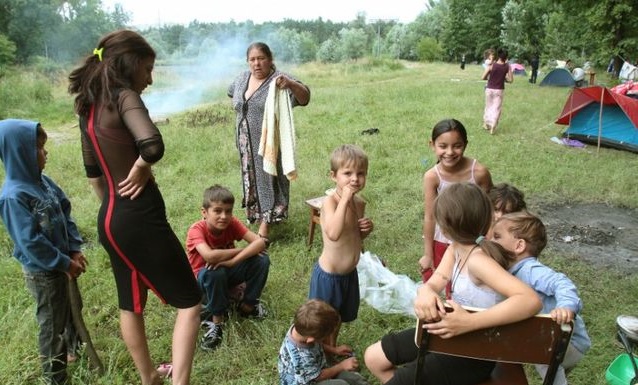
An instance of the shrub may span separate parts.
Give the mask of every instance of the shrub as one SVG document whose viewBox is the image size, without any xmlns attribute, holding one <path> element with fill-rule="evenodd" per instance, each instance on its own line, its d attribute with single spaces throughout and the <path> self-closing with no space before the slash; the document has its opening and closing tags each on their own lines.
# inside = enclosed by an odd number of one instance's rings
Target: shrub
<svg viewBox="0 0 638 385">
<path fill-rule="evenodd" d="M 443 54 L 443 50 L 441 46 L 434 38 L 430 37 L 425 37 L 420 40 L 417 46 L 417 55 L 420 61 L 431 62 L 437 61 L 442 59 Z"/>
</svg>

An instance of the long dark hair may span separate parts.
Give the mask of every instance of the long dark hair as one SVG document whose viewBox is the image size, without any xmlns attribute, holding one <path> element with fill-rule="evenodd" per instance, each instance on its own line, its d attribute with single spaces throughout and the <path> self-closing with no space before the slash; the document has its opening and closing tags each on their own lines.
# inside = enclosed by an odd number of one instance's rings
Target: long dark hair
<svg viewBox="0 0 638 385">
<path fill-rule="evenodd" d="M 109 33 L 101 38 L 94 53 L 86 57 L 83 64 L 79 67 L 73 70 L 69 76 L 70 83 L 68 89 L 69 94 L 77 94 L 75 101 L 75 112 L 81 116 L 88 116 L 91 105 L 97 103 L 102 103 L 111 109 L 115 104 L 118 90 L 124 88 L 131 88 L 136 73 L 142 61 L 148 58 L 156 58 L 156 53 L 144 38 L 136 32 L 128 30 L 120 30 Z"/>
</svg>

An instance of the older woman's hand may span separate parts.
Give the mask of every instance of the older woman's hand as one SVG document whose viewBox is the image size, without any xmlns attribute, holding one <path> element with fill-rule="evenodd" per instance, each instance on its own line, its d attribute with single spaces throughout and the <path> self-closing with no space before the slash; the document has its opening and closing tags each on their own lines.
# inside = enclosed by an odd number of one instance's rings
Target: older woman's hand
<svg viewBox="0 0 638 385">
<path fill-rule="evenodd" d="M 290 88 L 290 83 L 294 81 L 290 79 L 284 75 L 281 75 L 277 77 L 275 81 L 276 82 L 276 86 L 281 89 L 286 89 Z"/>
</svg>

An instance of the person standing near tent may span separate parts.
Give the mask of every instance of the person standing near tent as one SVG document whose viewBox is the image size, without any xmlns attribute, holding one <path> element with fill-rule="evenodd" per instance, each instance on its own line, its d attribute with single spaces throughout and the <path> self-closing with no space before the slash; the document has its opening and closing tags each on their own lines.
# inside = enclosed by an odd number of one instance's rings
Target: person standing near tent
<svg viewBox="0 0 638 385">
<path fill-rule="evenodd" d="M 485 89 L 485 105 L 483 121 L 483 129 L 489 130 L 490 134 L 494 134 L 500 118 L 501 113 L 505 82 L 512 83 L 513 79 L 512 69 L 507 61 L 508 57 L 508 53 L 506 49 L 500 48 L 497 52 L 498 59 L 486 68 L 482 76 L 482 80 L 487 80 L 487 85 Z"/>
<path fill-rule="evenodd" d="M 530 64 L 532 69 L 531 76 L 529 80 L 530 83 L 535 84 L 537 79 L 538 72 L 539 66 L 539 58 L 538 54 L 534 54 L 531 60 L 530 59 Z"/>
</svg>

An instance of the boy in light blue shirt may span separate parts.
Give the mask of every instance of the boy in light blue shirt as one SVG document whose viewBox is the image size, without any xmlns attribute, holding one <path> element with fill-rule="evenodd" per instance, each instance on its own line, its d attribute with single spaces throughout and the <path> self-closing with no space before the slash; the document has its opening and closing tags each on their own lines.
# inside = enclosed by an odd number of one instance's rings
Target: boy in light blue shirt
<svg viewBox="0 0 638 385">
<path fill-rule="evenodd" d="M 278 368 L 280 379 L 279 385 L 368 385 L 367 381 L 357 372 L 359 364 L 350 347 L 346 345 L 334 347 L 325 343 L 330 334 L 337 328 L 340 322 L 340 317 L 337 311 L 329 304 L 321 300 L 311 299 L 301 306 L 296 312 L 293 324 L 288 331 L 281 346 L 278 359 Z M 330 366 L 325 356 L 324 349 L 328 352 L 338 356 L 350 356 L 331 366 Z"/>
<path fill-rule="evenodd" d="M 574 330 L 564 359 L 556 374 L 554 385 L 567 385 L 566 374 L 577 365 L 591 346 L 591 342 L 586 330 L 585 323 L 579 314 L 582 309 L 582 303 L 575 285 L 566 275 L 555 271 L 538 261 L 538 257 L 547 244 L 547 239 L 545 226 L 539 218 L 526 211 L 503 214 L 493 227 L 493 239 L 516 257 L 508 270 L 515 276 L 532 287 L 539 295 L 543 304 L 542 312 L 547 313 L 559 324 L 574 322 Z M 544 378 L 547 371 L 547 365 L 536 365 L 537 372 Z"/>
</svg>

